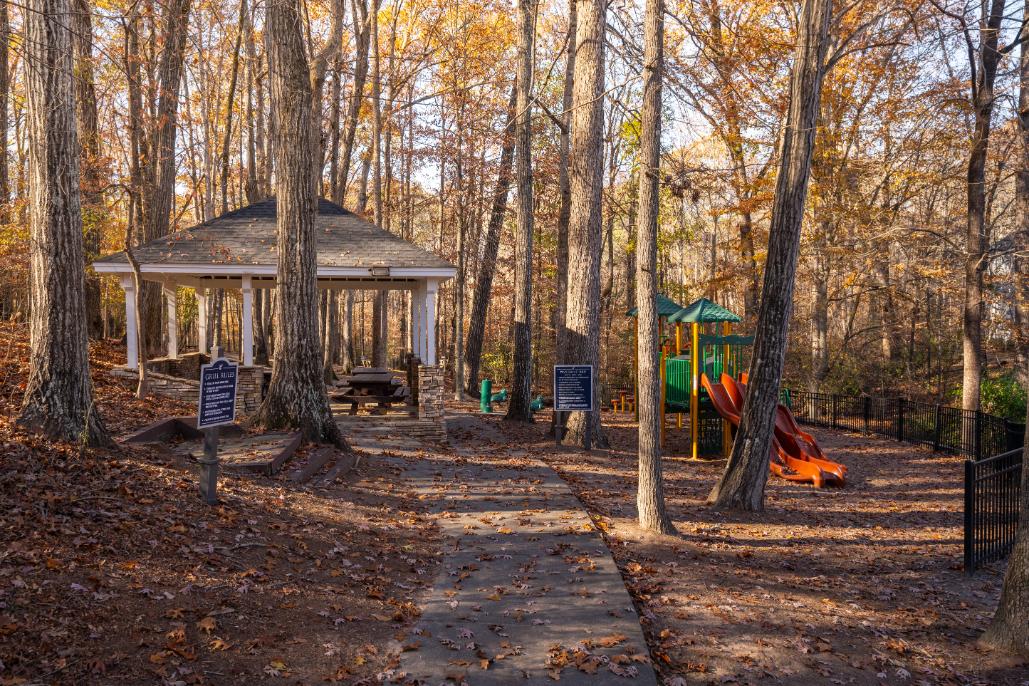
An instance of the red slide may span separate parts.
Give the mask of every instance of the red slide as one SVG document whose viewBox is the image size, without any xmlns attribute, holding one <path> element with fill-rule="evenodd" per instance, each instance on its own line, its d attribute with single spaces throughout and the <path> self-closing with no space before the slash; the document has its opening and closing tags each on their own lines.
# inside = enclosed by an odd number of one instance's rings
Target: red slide
<svg viewBox="0 0 1029 686">
<path fill-rule="evenodd" d="M 789 481 L 813 483 L 817 487 L 822 487 L 835 478 L 835 474 L 828 474 L 820 467 L 812 462 L 792 456 L 784 448 L 776 436 L 773 435 L 769 468 L 772 473 Z M 701 380 L 716 410 L 726 420 L 738 428 L 740 419 L 737 409 L 725 387 L 721 384 L 712 384 L 706 374 L 702 374 Z"/>
<path fill-rule="evenodd" d="M 798 425 L 791 411 L 785 405 L 779 404 L 776 413 L 775 435 L 786 452 L 793 457 L 811 462 L 819 466 L 828 476 L 832 485 L 843 485 L 847 471 L 846 467 L 827 458 L 813 436 L 803 431 Z M 742 408 L 746 390 L 746 383 L 737 382 L 730 376 L 723 373 L 720 379 L 738 411 Z"/>
</svg>

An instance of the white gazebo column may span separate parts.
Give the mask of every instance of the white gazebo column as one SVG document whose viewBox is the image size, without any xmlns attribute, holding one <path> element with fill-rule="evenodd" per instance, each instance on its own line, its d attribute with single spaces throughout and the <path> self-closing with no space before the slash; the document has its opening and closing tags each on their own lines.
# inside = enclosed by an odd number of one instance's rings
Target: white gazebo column
<svg viewBox="0 0 1029 686">
<path fill-rule="evenodd" d="M 163 284 L 163 292 L 166 300 L 167 316 L 167 343 L 166 356 L 170 358 L 174 358 L 178 357 L 178 346 L 177 299 L 176 286 L 174 282 L 167 282 Z"/>
<path fill-rule="evenodd" d="M 252 278 L 248 275 L 242 276 L 242 353 L 244 366 L 252 366 L 254 362 L 253 358 L 254 350 L 253 321 L 253 299 Z"/>
<path fill-rule="evenodd" d="M 427 280 L 425 286 L 424 311 L 424 315 L 426 339 L 426 354 L 424 360 L 424 365 L 433 366 L 437 365 L 436 336 L 436 303 L 438 284 L 435 280 Z"/>
<path fill-rule="evenodd" d="M 124 274 L 121 278 L 121 285 L 124 290 L 125 298 L 126 332 L 127 358 L 126 368 L 134 370 L 138 368 L 138 335 L 136 309 L 136 290 L 133 276 Z"/>
<path fill-rule="evenodd" d="M 207 354 L 209 349 L 208 342 L 208 293 L 206 288 L 196 288 L 196 296 L 198 304 L 197 324 L 198 338 L 198 352 L 202 354 Z"/>
</svg>

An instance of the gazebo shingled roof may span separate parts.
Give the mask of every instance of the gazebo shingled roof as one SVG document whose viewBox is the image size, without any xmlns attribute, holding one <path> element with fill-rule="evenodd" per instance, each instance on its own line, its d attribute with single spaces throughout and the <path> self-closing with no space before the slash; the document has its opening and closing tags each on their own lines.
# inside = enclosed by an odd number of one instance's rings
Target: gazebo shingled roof
<svg viewBox="0 0 1029 686">
<path fill-rule="evenodd" d="M 270 198 L 222 215 L 190 228 L 178 231 L 151 241 L 133 250 L 136 258 L 143 265 L 159 264 L 172 265 L 197 264 L 256 265 L 274 266 L 277 262 L 276 237 L 276 199 Z M 431 252 L 377 227 L 353 213 L 325 199 L 320 199 L 315 223 L 317 259 L 318 267 L 356 268 L 382 266 L 397 268 L 421 268 L 453 270 L 454 266 Z M 124 251 L 97 260 L 97 266 L 128 264 Z"/>
</svg>

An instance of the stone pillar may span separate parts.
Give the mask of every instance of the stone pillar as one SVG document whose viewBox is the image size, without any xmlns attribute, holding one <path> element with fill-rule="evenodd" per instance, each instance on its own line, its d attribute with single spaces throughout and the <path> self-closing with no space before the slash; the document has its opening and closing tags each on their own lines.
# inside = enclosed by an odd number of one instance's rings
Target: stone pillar
<svg viewBox="0 0 1029 686">
<path fill-rule="evenodd" d="M 262 399 L 262 391 L 264 376 L 264 371 L 261 367 L 245 366 L 240 366 L 237 373 L 237 415 L 250 415 L 256 412 L 260 406 Z"/>
<path fill-rule="evenodd" d="M 244 366 L 253 366 L 254 337 L 253 336 L 253 301 L 252 278 L 248 275 L 242 276 L 242 362 Z"/>
<path fill-rule="evenodd" d="M 122 275 L 121 280 L 121 285 L 125 293 L 126 334 L 127 356 L 126 368 L 134 370 L 138 368 L 138 334 L 136 314 L 136 302 L 135 298 L 136 290 L 133 275 Z"/>
<path fill-rule="evenodd" d="M 177 336 L 178 332 L 177 313 L 177 296 L 176 285 L 173 283 L 165 283 L 162 288 L 166 302 L 167 316 L 167 341 L 166 356 L 169 358 L 178 358 L 178 340 Z"/>
<path fill-rule="evenodd" d="M 205 354 L 209 353 L 208 332 L 208 294 L 206 288 L 195 288 L 198 305 L 197 323 L 198 339 L 198 353 Z"/>
<path fill-rule="evenodd" d="M 419 365 L 418 372 L 419 395 L 418 402 L 418 413 L 419 419 L 428 419 L 442 423 L 444 419 L 445 410 L 444 403 L 444 377 L 442 368 L 437 366 Z"/>
</svg>

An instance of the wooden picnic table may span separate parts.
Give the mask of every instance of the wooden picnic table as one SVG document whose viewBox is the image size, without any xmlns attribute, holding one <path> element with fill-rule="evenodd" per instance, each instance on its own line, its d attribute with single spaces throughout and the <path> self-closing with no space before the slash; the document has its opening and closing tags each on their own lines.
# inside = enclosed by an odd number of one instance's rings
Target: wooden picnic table
<svg viewBox="0 0 1029 686">
<path fill-rule="evenodd" d="M 351 375 L 341 379 L 336 391 L 331 395 L 332 399 L 351 406 L 349 414 L 356 415 L 360 406 L 374 404 L 379 409 L 386 410 L 393 404 L 406 403 L 411 391 L 399 382 L 388 369 L 359 367 L 354 369 Z"/>
</svg>

